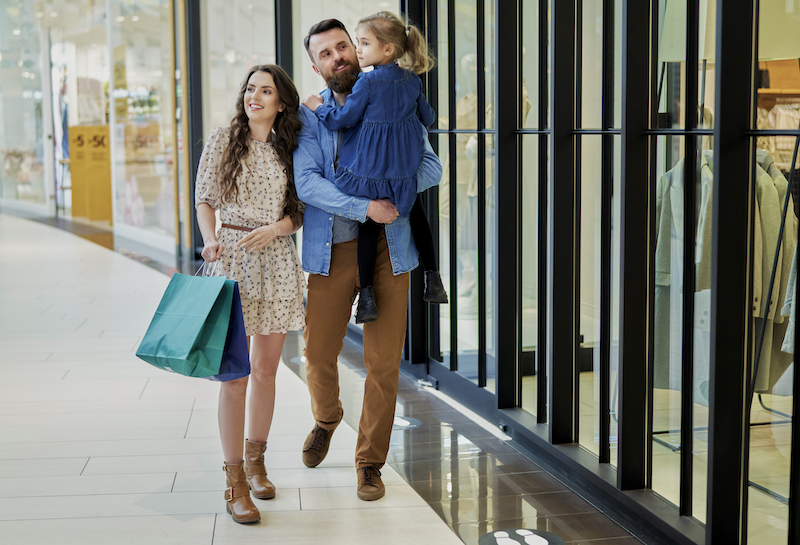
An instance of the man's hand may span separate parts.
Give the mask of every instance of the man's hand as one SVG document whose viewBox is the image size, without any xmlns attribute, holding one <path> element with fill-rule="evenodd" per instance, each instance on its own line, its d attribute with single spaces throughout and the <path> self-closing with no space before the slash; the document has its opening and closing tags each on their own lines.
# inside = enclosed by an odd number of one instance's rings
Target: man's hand
<svg viewBox="0 0 800 545">
<path fill-rule="evenodd" d="M 371 200 L 367 212 L 367 217 L 378 223 L 390 224 L 400 215 L 394 203 L 387 199 Z"/>
<path fill-rule="evenodd" d="M 310 95 L 302 101 L 302 104 L 309 108 L 313 113 L 316 109 L 323 104 L 323 101 L 321 95 L 317 94 Z"/>
</svg>

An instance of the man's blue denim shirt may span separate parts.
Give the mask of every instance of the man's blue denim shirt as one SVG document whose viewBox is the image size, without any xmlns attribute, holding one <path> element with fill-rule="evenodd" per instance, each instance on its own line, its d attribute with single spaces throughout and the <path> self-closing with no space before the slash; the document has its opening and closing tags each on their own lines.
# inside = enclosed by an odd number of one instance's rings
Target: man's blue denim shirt
<svg viewBox="0 0 800 545">
<path fill-rule="evenodd" d="M 299 198 L 305 203 L 303 226 L 302 264 L 305 271 L 314 274 L 328 275 L 330 270 L 333 223 L 335 215 L 361 222 L 366 221 L 370 199 L 347 195 L 338 190 L 330 180 L 334 179 L 334 163 L 338 141 L 337 133 L 326 128 L 308 108 L 300 106 L 299 112 L 303 127 L 298 135 L 298 147 L 293 156 L 294 181 Z M 397 275 L 411 271 L 418 265 L 418 254 L 412 238 L 409 219 L 400 217 L 384 227 L 393 270 L 393 274 Z M 425 149 L 417 176 L 418 193 L 438 184 L 442 175 L 442 166 L 425 137 L 424 140 Z M 322 94 L 324 104 L 337 105 L 329 89 L 325 89 Z"/>
</svg>

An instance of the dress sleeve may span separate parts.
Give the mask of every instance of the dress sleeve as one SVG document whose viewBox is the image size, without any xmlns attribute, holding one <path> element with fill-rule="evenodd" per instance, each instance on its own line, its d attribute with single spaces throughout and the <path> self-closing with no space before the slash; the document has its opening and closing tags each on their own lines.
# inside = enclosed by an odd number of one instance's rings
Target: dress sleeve
<svg viewBox="0 0 800 545">
<path fill-rule="evenodd" d="M 226 130 L 218 127 L 213 130 L 206 143 L 199 162 L 195 190 L 195 208 L 205 202 L 216 211 L 221 206 L 219 180 L 220 171 L 223 152 L 227 143 Z"/>
<path fill-rule="evenodd" d="M 347 96 L 346 104 L 336 107 L 324 104 L 316 109 L 314 113 L 328 130 L 338 130 L 358 124 L 362 119 L 365 111 L 369 102 L 369 84 L 368 79 L 364 74 L 360 74 L 352 90 L 352 93 Z"/>
<path fill-rule="evenodd" d="M 417 100 L 417 114 L 420 120 L 426 128 L 432 125 L 436 118 L 435 112 L 428 102 L 423 90 L 421 79 L 417 78 L 419 82 L 419 92 Z"/>
</svg>

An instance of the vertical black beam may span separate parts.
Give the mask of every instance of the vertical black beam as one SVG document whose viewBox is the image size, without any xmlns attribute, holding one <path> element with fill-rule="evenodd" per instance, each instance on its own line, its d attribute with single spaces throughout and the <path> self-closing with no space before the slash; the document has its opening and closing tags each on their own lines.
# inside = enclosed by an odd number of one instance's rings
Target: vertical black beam
<svg viewBox="0 0 800 545">
<path fill-rule="evenodd" d="M 647 465 L 647 389 L 648 333 L 649 255 L 652 251 L 650 237 L 648 140 L 646 133 L 650 116 L 650 69 L 651 57 L 649 25 L 642 23 L 650 20 L 650 3 L 637 0 L 624 0 L 622 10 L 621 169 L 621 286 L 620 321 L 618 449 L 618 487 L 623 490 L 644 488 Z"/>
<path fill-rule="evenodd" d="M 602 161 L 601 184 L 601 272 L 600 315 L 599 426 L 599 460 L 603 463 L 610 463 L 610 370 L 612 299 L 612 223 L 613 209 L 612 204 L 613 194 L 614 136 L 610 134 L 603 134 L 601 146 Z M 602 63 L 603 67 L 602 82 L 601 129 L 607 130 L 612 128 L 614 117 L 614 0 L 603 0 L 603 42 Z"/>
<path fill-rule="evenodd" d="M 426 378 L 428 374 L 428 324 L 430 310 L 438 312 L 438 306 L 425 303 L 422 298 L 424 282 L 423 275 L 423 269 L 420 265 L 410 274 L 410 291 L 407 328 L 408 358 L 410 363 L 419 365 L 413 365 L 411 371 L 417 378 Z M 426 34 L 423 0 L 405 0 L 402 4 L 402 12 L 406 14 L 410 23 L 416 25 L 425 36 Z M 430 222 L 431 230 L 434 235 L 434 246 L 436 247 L 436 236 L 438 232 L 438 221 Z M 423 206 L 427 208 L 428 198 L 433 192 L 429 191 L 422 195 Z M 424 85 L 427 79 L 424 75 L 422 75 Z M 427 96 L 431 96 L 429 88 Z"/>
<path fill-rule="evenodd" d="M 424 0 L 415 0 L 411 6 L 421 6 L 424 15 L 418 15 L 421 26 L 423 20 L 430 51 L 437 52 L 438 36 L 438 6 L 436 2 L 428 2 Z M 429 306 L 428 319 L 428 358 L 432 357 L 437 361 L 442 361 L 441 342 L 441 323 L 438 306 Z M 439 208 L 439 193 L 438 189 L 427 192 L 426 210 L 434 240 L 434 247 L 441 264 Z M 440 112 L 439 97 L 439 82 L 440 66 L 438 63 L 427 75 L 426 95 L 430 104 L 436 112 Z M 434 152 L 440 155 L 438 135 L 428 136 Z M 416 8 L 411 7 L 408 12 L 416 14 Z M 438 122 L 429 128 L 430 129 L 438 129 Z M 454 272 L 451 268 L 450 275 L 454 277 Z"/>
<path fill-rule="evenodd" d="M 684 213 L 682 320 L 681 392 L 680 473 L 679 511 L 681 515 L 692 515 L 693 464 L 693 429 L 694 337 L 695 250 L 696 228 L 695 191 L 699 181 L 698 170 L 700 159 L 697 154 L 697 136 L 687 134 L 684 139 L 684 190 L 683 215 Z M 698 109 L 698 78 L 699 0 L 688 0 L 687 5 L 686 38 L 686 59 L 684 125 L 687 130 L 697 129 Z"/>
<path fill-rule="evenodd" d="M 454 88 L 456 82 L 455 19 L 455 0 L 447 0 L 447 14 L 448 74 L 447 87 L 452 90 L 448 93 L 448 108 L 449 178 L 449 201 L 450 205 L 449 216 L 450 238 L 450 295 L 449 301 L 450 319 L 450 371 L 458 371 L 458 297 L 453 295 L 458 293 L 457 273 L 458 269 L 458 235 L 456 218 L 459 204 L 457 198 L 457 145 L 456 134 L 452 131 L 456 130 L 456 95 Z"/>
<path fill-rule="evenodd" d="M 573 297 L 576 335 L 574 341 L 576 355 L 581 350 L 580 344 L 583 340 L 580 307 L 582 272 L 581 266 L 582 226 L 582 134 L 574 137 L 574 208 L 575 258 L 574 263 L 575 277 Z M 575 128 L 583 128 L 582 106 L 583 90 L 582 54 L 583 50 L 583 0 L 575 0 L 575 57 L 574 68 L 575 94 L 574 98 L 575 110 Z M 580 436 L 580 408 L 581 404 L 580 393 L 581 389 L 580 374 L 576 357 L 575 379 L 573 389 L 573 423 L 574 435 L 576 442 Z"/>
<path fill-rule="evenodd" d="M 517 129 L 520 122 L 521 79 L 519 75 L 519 58 L 521 54 L 518 29 L 518 0 L 495 0 L 495 97 L 503 96 L 503 101 L 496 100 L 495 181 L 497 205 L 496 224 L 497 250 L 494 259 L 494 276 L 497 288 L 496 319 L 497 382 L 496 389 L 498 408 L 509 408 L 519 406 L 518 385 L 521 379 L 521 243 L 520 239 L 522 188 L 519 166 Z"/>
<path fill-rule="evenodd" d="M 652 0 L 650 19 L 650 36 L 651 60 L 649 65 L 650 89 L 649 127 L 659 127 L 659 113 L 666 63 L 661 63 L 660 72 L 660 78 L 657 74 L 658 70 L 657 66 L 660 22 L 659 17 L 660 9 L 658 0 Z M 652 394 L 654 383 L 653 379 L 654 369 L 654 347 L 652 342 L 648 342 L 646 359 L 647 375 L 645 387 L 646 406 L 645 437 L 645 460 L 650 461 L 653 455 L 653 443 L 652 438 L 654 411 Z M 649 206 L 648 222 L 649 230 L 649 247 L 655 249 L 656 243 L 656 206 Z M 650 160 L 649 165 L 648 187 L 651 195 L 655 195 L 657 175 L 657 165 L 655 160 Z M 654 339 L 654 321 L 655 309 L 654 305 L 648 305 L 647 314 L 647 340 Z M 651 137 L 648 142 L 649 158 L 657 158 L 658 137 Z M 645 471 L 645 488 L 652 488 L 652 476 L 653 468 L 652 463 L 647 463 Z M 647 301 L 655 301 L 655 286 L 654 277 L 649 277 L 648 282 Z M 648 255 L 648 271 L 655 271 L 655 251 L 650 251 Z"/>
<path fill-rule="evenodd" d="M 477 197 L 478 219 L 477 264 L 478 316 L 483 318 L 478 320 L 478 387 L 485 387 L 487 383 L 487 356 L 486 352 L 487 342 L 487 319 L 486 275 L 488 270 L 486 258 L 486 234 L 487 230 L 486 221 L 486 134 L 478 134 L 477 149 L 477 179 L 478 193 Z M 477 28 L 477 83 L 477 129 L 481 132 L 485 127 L 486 98 L 485 77 L 486 72 L 485 39 L 485 0 L 477 0 L 476 24 Z"/>
<path fill-rule="evenodd" d="M 736 545 L 746 541 L 745 522 L 747 510 L 747 457 L 749 409 L 746 405 L 747 375 L 751 359 L 748 347 L 749 325 L 751 319 L 749 279 L 750 247 L 751 223 L 743 220 L 751 217 L 753 193 L 752 189 L 753 149 L 748 133 L 753 117 L 754 88 L 755 12 L 754 0 L 744 0 L 734 3 L 717 0 L 715 95 L 714 160 L 711 286 L 711 310 L 708 481 L 707 496 L 706 545 Z"/>
<path fill-rule="evenodd" d="M 202 105 L 202 77 L 201 16 L 200 0 L 187 0 L 185 5 L 186 17 L 185 23 L 186 27 L 187 75 L 188 89 L 183 91 L 187 93 L 188 105 L 188 111 L 182 115 L 188 115 L 188 133 L 185 143 L 186 151 L 189 155 L 190 175 L 190 192 L 189 199 L 194 210 L 194 192 L 197 170 L 205 141 L 203 132 Z M 197 222 L 193 220 L 191 228 L 191 244 L 195 254 L 189 258 L 199 259 L 203 247 L 202 236 Z"/>
<path fill-rule="evenodd" d="M 537 335 L 536 358 L 537 382 L 537 423 L 548 423 L 548 386 L 549 374 L 547 370 L 548 332 L 548 322 L 546 318 L 548 312 L 549 282 L 546 272 L 548 268 L 548 176 L 549 140 L 547 136 L 541 134 L 538 139 L 538 237 L 537 276 L 538 280 L 537 293 Z M 539 90 L 538 113 L 538 129 L 543 132 L 550 127 L 549 114 L 549 93 L 550 83 L 549 60 L 549 7 L 548 0 L 539 0 L 538 33 L 539 60 L 538 65 L 538 86 Z"/>
<path fill-rule="evenodd" d="M 291 0 L 275 0 L 276 47 L 276 64 L 280 66 L 286 71 L 290 78 L 293 77 L 293 35 L 292 4 Z"/>
<path fill-rule="evenodd" d="M 578 278 L 576 268 L 575 200 L 576 196 L 575 155 L 575 34 L 576 12 L 574 0 L 551 0 L 551 57 L 552 93 L 551 97 L 552 135 L 549 187 L 551 209 L 548 230 L 550 260 L 548 264 L 548 337 L 549 349 L 547 355 L 550 384 L 548 401 L 550 409 L 550 441 L 555 444 L 576 442 L 574 399 L 577 356 L 576 352 L 577 338 L 575 287 Z"/>
<path fill-rule="evenodd" d="M 789 537 L 788 544 L 800 543 L 800 450 L 800 423 L 797 416 L 792 418 L 791 437 L 790 474 L 789 493 Z M 794 337 L 795 343 L 793 381 L 793 393 L 792 406 L 794 415 L 800 415 L 800 352 L 797 348 L 800 344 L 800 329 L 795 327 Z M 792 189 L 790 185 L 787 191 Z M 799 232 L 797 240 L 800 240 Z"/>
</svg>

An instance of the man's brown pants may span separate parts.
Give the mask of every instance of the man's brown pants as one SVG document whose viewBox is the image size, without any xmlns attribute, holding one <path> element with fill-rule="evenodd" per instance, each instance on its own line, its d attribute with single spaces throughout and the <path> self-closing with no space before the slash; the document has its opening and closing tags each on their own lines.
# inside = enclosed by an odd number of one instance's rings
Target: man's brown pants
<svg viewBox="0 0 800 545">
<path fill-rule="evenodd" d="M 406 335 L 409 273 L 393 276 L 386 239 L 382 236 L 379 241 L 374 280 L 374 290 L 379 313 L 377 320 L 363 325 L 364 358 L 367 374 L 355 456 L 356 468 L 372 465 L 380 467 L 385 463 L 394 419 L 401 355 Z M 312 274 L 309 279 L 304 336 L 305 343 L 306 375 L 314 418 L 321 428 L 331 430 L 339 420 L 342 409 L 339 393 L 337 358 L 342 348 L 354 299 L 360 288 L 357 261 L 357 240 L 336 244 L 332 248 L 329 276 Z"/>
</svg>

